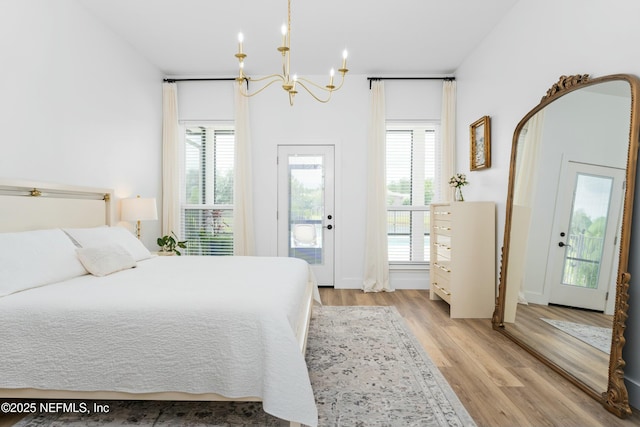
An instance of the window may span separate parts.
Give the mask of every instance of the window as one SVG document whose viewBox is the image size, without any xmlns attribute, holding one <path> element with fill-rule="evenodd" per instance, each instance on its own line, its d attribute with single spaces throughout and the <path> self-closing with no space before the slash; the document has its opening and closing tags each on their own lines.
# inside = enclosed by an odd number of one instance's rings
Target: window
<svg viewBox="0 0 640 427">
<path fill-rule="evenodd" d="M 184 180 L 185 188 L 182 218 L 183 237 L 187 242 L 186 255 L 233 255 L 233 201 L 234 149 L 235 139 L 233 126 L 221 126 L 205 125 L 203 126 L 187 126 L 185 131 L 184 148 Z"/>
<path fill-rule="evenodd" d="M 386 167 L 388 218 L 387 226 L 389 262 L 393 264 L 426 264 L 429 260 L 429 239 L 430 227 L 429 204 L 435 199 L 438 187 L 436 170 L 438 166 L 436 144 L 439 138 L 439 126 L 433 123 L 402 125 L 387 125 L 386 136 Z"/>
</svg>

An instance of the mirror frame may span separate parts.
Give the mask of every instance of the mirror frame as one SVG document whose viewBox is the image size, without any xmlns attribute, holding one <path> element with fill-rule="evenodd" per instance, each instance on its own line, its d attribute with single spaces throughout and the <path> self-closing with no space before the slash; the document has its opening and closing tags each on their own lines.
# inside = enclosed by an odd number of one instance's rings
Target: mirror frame
<svg viewBox="0 0 640 427">
<path fill-rule="evenodd" d="M 631 415 L 627 391 L 624 381 L 624 368 L 626 364 L 622 356 L 622 350 L 625 344 L 624 332 L 627 318 L 630 277 L 628 266 L 632 216 L 639 142 L 640 109 L 638 105 L 640 81 L 636 76 L 628 74 L 617 74 L 591 79 L 587 73 L 583 75 L 561 76 L 542 98 L 539 104 L 535 107 L 518 123 L 513 136 L 510 164 L 503 247 L 501 253 L 500 277 L 495 309 L 492 320 L 493 329 L 499 331 L 595 399 L 601 402 L 606 409 L 621 418 Z M 607 391 L 600 393 L 595 391 L 574 375 L 550 360 L 534 348 L 510 333 L 504 324 L 505 299 L 512 211 L 515 173 L 516 151 L 520 132 L 529 119 L 546 106 L 567 94 L 585 87 L 610 81 L 626 81 L 630 84 L 631 100 L 629 140 L 627 156 L 626 184 L 625 188 L 618 271 L 617 275 L 615 307 L 613 316 L 612 335 L 612 345 L 609 363 Z"/>
</svg>

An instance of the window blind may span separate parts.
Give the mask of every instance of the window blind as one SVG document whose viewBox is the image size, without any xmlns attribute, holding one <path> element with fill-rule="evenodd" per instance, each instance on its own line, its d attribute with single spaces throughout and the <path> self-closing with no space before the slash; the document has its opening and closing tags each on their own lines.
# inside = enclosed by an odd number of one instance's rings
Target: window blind
<svg viewBox="0 0 640 427">
<path fill-rule="evenodd" d="M 390 263 L 425 263 L 429 261 L 429 205 L 435 196 L 437 159 L 436 160 L 437 124 L 411 124 L 407 125 L 387 125 L 386 140 L 386 166 L 388 218 L 387 226 L 388 234 L 388 250 Z"/>
<path fill-rule="evenodd" d="M 184 239 L 187 240 L 186 255 L 233 255 L 233 198 L 234 152 L 235 137 L 233 128 L 228 126 L 191 126 L 186 128 L 184 153 L 185 165 L 185 199 L 182 209 L 182 226 Z"/>
</svg>

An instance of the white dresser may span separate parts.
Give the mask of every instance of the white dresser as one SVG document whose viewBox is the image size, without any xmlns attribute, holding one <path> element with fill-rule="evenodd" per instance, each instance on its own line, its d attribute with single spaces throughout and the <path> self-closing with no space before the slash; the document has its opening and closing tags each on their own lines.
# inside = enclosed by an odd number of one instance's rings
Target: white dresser
<svg viewBox="0 0 640 427">
<path fill-rule="evenodd" d="M 495 305 L 496 273 L 495 250 L 495 204 L 491 202 L 452 202 L 431 205 L 430 267 L 430 296 L 431 300 L 442 299 L 450 304 L 450 318 L 491 318 Z"/>
</svg>

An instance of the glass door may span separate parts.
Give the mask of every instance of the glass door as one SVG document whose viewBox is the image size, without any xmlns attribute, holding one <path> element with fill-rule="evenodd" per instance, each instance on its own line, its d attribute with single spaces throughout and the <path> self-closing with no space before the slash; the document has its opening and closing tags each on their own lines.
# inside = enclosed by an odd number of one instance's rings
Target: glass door
<svg viewBox="0 0 640 427">
<path fill-rule="evenodd" d="M 305 259 L 311 266 L 320 286 L 334 286 L 334 231 L 335 222 L 334 213 L 333 164 L 334 146 L 283 146 L 278 146 L 278 255 Z"/>
<path fill-rule="evenodd" d="M 604 311 L 610 283 L 614 283 L 617 267 L 613 262 L 617 253 L 617 241 L 623 193 L 624 170 L 569 161 L 566 166 L 566 174 L 568 178 L 563 185 L 558 201 L 559 208 L 551 246 L 553 279 L 550 302 L 575 307 Z"/>
</svg>

